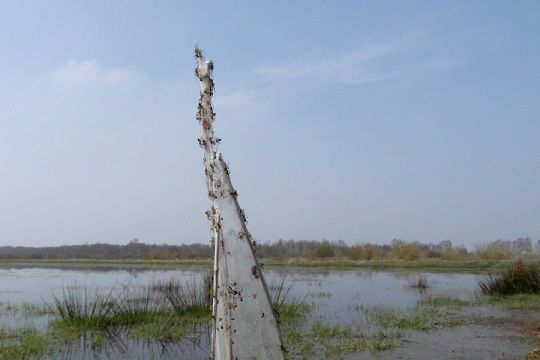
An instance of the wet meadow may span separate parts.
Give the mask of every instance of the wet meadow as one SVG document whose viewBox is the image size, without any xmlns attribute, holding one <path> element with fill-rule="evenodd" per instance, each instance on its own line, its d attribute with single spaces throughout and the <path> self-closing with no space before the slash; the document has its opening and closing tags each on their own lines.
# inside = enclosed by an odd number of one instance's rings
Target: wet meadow
<svg viewBox="0 0 540 360">
<path fill-rule="evenodd" d="M 535 359 L 539 357 L 540 333 L 540 297 L 535 289 L 522 288 L 506 293 L 500 290 L 508 285 L 494 273 L 490 275 L 484 271 L 442 271 L 426 268 L 370 268 L 303 266 L 268 266 L 265 273 L 274 306 L 281 324 L 282 334 L 290 359 L 387 359 L 402 358 L 433 359 L 433 351 L 448 359 L 473 358 Z M 70 264 L 4 262 L 0 266 L 0 359 L 208 359 L 210 345 L 210 273 L 206 264 L 194 265 Z M 514 265 L 511 284 L 518 283 Z"/>
</svg>

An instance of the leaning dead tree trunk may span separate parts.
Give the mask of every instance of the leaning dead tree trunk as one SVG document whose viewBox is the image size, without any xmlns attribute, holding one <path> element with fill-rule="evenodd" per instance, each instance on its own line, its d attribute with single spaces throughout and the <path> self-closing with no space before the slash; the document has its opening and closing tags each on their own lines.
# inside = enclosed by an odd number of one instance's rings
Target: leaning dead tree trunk
<svg viewBox="0 0 540 360">
<path fill-rule="evenodd" d="M 213 63 L 205 58 L 197 47 L 194 54 L 197 61 L 195 73 L 201 84 L 197 118 L 203 129 L 203 134 L 198 143 L 205 150 L 204 161 L 208 192 L 212 205 L 207 215 L 212 225 L 214 254 L 213 293 L 211 341 L 211 360 L 260 359 L 284 359 L 284 352 L 277 317 L 273 309 L 266 284 L 263 277 L 260 266 L 255 256 L 255 250 L 252 238 L 246 227 L 246 217 L 237 200 L 237 193 L 231 183 L 228 167 L 218 150 L 219 139 L 215 137 L 212 126 L 215 116 L 212 104 L 214 85 L 212 77 Z"/>
</svg>

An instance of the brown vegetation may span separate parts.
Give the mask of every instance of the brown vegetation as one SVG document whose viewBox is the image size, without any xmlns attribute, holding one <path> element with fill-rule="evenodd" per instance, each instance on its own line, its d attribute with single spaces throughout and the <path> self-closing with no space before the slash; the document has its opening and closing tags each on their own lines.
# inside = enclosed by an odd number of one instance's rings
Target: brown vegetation
<svg viewBox="0 0 540 360">
<path fill-rule="evenodd" d="M 276 259 L 327 259 L 331 258 L 357 260 L 401 260 L 412 261 L 424 259 L 459 260 L 505 260 L 535 253 L 532 241 L 528 238 L 522 238 L 512 241 L 506 241 L 498 240 L 488 244 L 482 245 L 471 251 L 462 246 L 456 246 L 447 240 L 436 244 L 430 243 L 409 242 L 397 239 L 392 240 L 390 244 L 383 245 L 368 243 L 349 245 L 342 240 L 333 242 L 326 240 L 319 241 L 313 240 L 281 240 L 271 243 L 258 243 L 256 253 L 259 258 Z M 211 259 L 213 254 L 209 244 L 185 244 L 179 245 L 147 244 L 134 240 L 125 245 L 103 244 L 92 244 L 37 248 L 31 247 L 0 247 L 0 259 L 34 259 L 38 260 L 57 259 L 121 260 L 202 260 Z M 540 252 L 540 239 L 536 246 L 536 253 Z"/>
<path fill-rule="evenodd" d="M 527 262 L 523 260 L 520 260 L 496 274 L 489 274 L 485 279 L 481 279 L 478 284 L 483 294 L 488 295 L 506 295 L 530 293 L 540 293 L 540 262 Z"/>
</svg>

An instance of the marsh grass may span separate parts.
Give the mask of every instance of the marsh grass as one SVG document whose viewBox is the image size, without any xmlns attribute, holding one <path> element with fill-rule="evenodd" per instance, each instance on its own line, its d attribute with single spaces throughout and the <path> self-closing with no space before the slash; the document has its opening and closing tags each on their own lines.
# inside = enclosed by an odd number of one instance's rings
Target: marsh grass
<svg viewBox="0 0 540 360">
<path fill-rule="evenodd" d="M 0 332 L 0 360 L 30 359 L 46 352 L 46 338 L 33 329 L 21 329 L 12 331 L 2 330 Z"/>
<path fill-rule="evenodd" d="M 160 283 L 155 283 L 141 289 L 125 286 L 113 296 L 112 291 L 107 293 L 97 290 L 93 293 L 84 287 L 69 286 L 63 289 L 61 296 L 53 296 L 53 300 L 49 307 L 56 312 L 58 318 L 50 323 L 50 334 L 53 339 L 71 342 L 75 341 L 82 336 L 88 337 L 94 346 L 99 346 L 103 343 L 103 339 L 114 329 L 125 329 L 135 339 L 145 338 L 156 341 L 178 341 L 187 331 L 188 325 L 194 323 L 208 323 L 210 316 L 207 291 L 204 279 L 187 284 L 171 281 Z"/>
<path fill-rule="evenodd" d="M 280 322 L 293 322 L 298 321 L 306 315 L 312 309 L 305 300 L 307 295 L 303 297 L 295 296 L 293 283 L 287 281 L 287 277 L 284 277 L 279 280 L 268 284 L 268 289 L 271 302 Z"/>
<path fill-rule="evenodd" d="M 398 345 L 399 341 L 402 337 L 401 332 L 395 329 L 378 329 L 370 332 L 365 325 L 360 328 L 352 326 L 332 325 L 319 321 L 314 323 L 307 329 L 301 329 L 297 327 L 285 327 L 283 330 L 283 337 L 285 341 L 287 349 L 292 349 L 292 353 L 304 357 L 309 356 L 316 357 L 317 351 L 323 351 L 326 356 L 349 352 L 368 351 L 377 352 L 391 349 Z"/>
<path fill-rule="evenodd" d="M 98 290 L 95 290 L 94 295 L 90 295 L 88 287 L 69 286 L 62 289 L 62 297 L 52 295 L 53 300 L 49 307 L 55 313 L 64 321 L 79 321 L 84 320 L 91 323 L 98 322 L 102 319 L 113 315 L 117 307 L 117 299 L 112 296 L 112 292 L 104 294 Z"/>
<path fill-rule="evenodd" d="M 96 349 L 117 339 L 119 334 L 135 340 L 139 339 L 161 343 L 176 342 L 206 326 L 210 321 L 210 276 L 195 278 L 187 284 L 175 281 L 156 282 L 146 287 L 126 287 L 112 293 L 73 286 L 66 287 L 59 297 L 54 297 L 50 307 L 57 315 L 57 320 L 53 321 L 45 334 L 30 330 L 23 332 L 0 329 L 0 359 L 25 359 L 45 353 L 49 346 L 84 340 Z M 466 306 L 497 304 L 520 308 L 540 306 L 540 294 L 522 294 L 510 296 L 485 296 L 472 300 L 465 300 L 445 295 L 425 297 L 412 309 L 402 310 L 390 308 L 352 306 L 367 316 L 348 326 L 329 325 L 323 320 L 311 324 L 307 316 L 314 305 L 305 301 L 306 297 L 297 296 L 292 285 L 283 278 L 267 286 L 281 324 L 283 340 L 290 354 L 301 358 L 332 357 L 336 354 L 366 351 L 377 352 L 391 349 L 406 341 L 408 336 L 415 331 L 426 331 L 462 324 L 457 310 Z"/>
<path fill-rule="evenodd" d="M 162 298 L 154 296 L 154 292 L 151 288 L 147 287 L 142 292 L 125 287 L 112 305 L 113 309 L 110 318 L 109 326 L 114 326 L 131 325 L 151 321 L 155 318 L 163 317 L 168 311 Z"/>
<path fill-rule="evenodd" d="M 60 296 L 53 296 L 53 301 L 49 306 L 57 315 L 57 319 L 50 323 L 50 338 L 61 341 L 74 342 L 83 336 L 96 346 L 100 346 L 109 333 L 113 333 L 117 330 L 126 331 L 132 339 L 144 339 L 161 342 L 176 342 L 189 333 L 193 332 L 194 326 L 209 324 L 211 319 L 210 305 L 211 301 L 211 276 L 206 275 L 185 283 L 174 280 L 153 283 L 143 288 L 124 287 L 107 293 L 97 290 L 93 292 L 84 287 L 71 286 L 64 288 Z M 271 286 L 269 290 L 280 320 L 286 326 L 296 326 L 311 308 L 303 299 L 295 296 L 291 286 L 286 280 Z"/>
<path fill-rule="evenodd" d="M 292 354 L 303 354 L 310 353 L 314 350 L 315 344 L 314 339 L 307 333 L 296 327 L 290 327 L 286 326 L 282 328 L 282 336 L 287 350 Z"/>
<path fill-rule="evenodd" d="M 174 279 L 164 282 L 159 282 L 150 286 L 151 290 L 161 296 L 177 314 L 184 314 L 195 309 L 209 309 L 211 302 L 212 277 L 210 273 L 206 273 L 201 279 L 194 278 L 190 283 L 181 283 Z"/>
<path fill-rule="evenodd" d="M 504 306 L 508 308 L 515 309 L 536 309 L 540 308 L 540 294 L 515 294 L 513 295 L 504 295 L 482 296 L 476 300 L 476 304 L 481 305 L 495 305 Z"/>
<path fill-rule="evenodd" d="M 354 327 L 328 326 L 322 323 L 314 323 L 309 336 L 324 344 L 326 356 L 346 352 L 355 352 L 368 351 L 375 352 L 384 351 L 394 348 L 404 341 L 407 341 L 406 334 L 417 331 L 424 332 L 444 327 L 460 325 L 462 321 L 452 310 L 465 306 L 469 306 L 472 302 L 446 296 L 437 296 L 424 299 L 418 302 L 416 307 L 412 309 L 399 309 L 383 307 L 366 307 L 361 305 L 351 306 L 357 311 L 364 313 L 364 319 Z"/>
<path fill-rule="evenodd" d="M 375 336 L 370 338 L 350 338 L 340 339 L 334 343 L 330 344 L 325 347 L 325 351 L 327 355 L 345 352 L 355 352 L 367 350 L 374 352 L 389 350 L 396 346 L 395 341 L 388 339 L 384 337 Z"/>
<path fill-rule="evenodd" d="M 528 294 L 540 294 L 540 261 L 536 261 L 528 262 L 523 260 L 519 260 L 503 270 L 495 274 L 491 273 L 487 275 L 484 279 L 481 279 L 477 282 L 481 292 L 485 295 L 499 295 Z"/>
<path fill-rule="evenodd" d="M 0 353 L 38 354 L 46 349 L 46 345 L 54 341 L 65 342 L 81 341 L 82 336 L 95 348 L 114 341 L 118 333 L 131 339 L 152 341 L 162 343 L 177 342 L 210 323 L 210 297 L 208 281 L 201 277 L 185 283 L 174 281 L 156 282 L 146 287 L 126 287 L 116 291 L 113 296 L 110 292 L 88 290 L 83 287 L 72 286 L 67 288 L 52 303 L 58 319 L 51 323 L 48 333 L 43 336 L 35 332 L 25 336 L 9 331 L 0 332 L 0 345 L 3 337 L 5 342 L 0 349 Z M 376 352 L 389 350 L 401 344 L 414 331 L 427 331 L 461 324 L 458 316 L 454 316 L 459 308 L 501 302 L 526 305 L 538 302 L 539 296 L 530 294 L 511 297 L 483 297 L 476 300 L 464 300 L 444 295 L 425 297 L 412 309 L 375 308 L 359 306 L 355 309 L 366 314 L 364 318 L 347 326 L 330 325 L 323 320 L 313 323 L 309 322 L 307 316 L 314 305 L 306 302 L 306 297 L 299 297 L 290 282 L 283 278 L 268 285 L 272 301 L 278 313 L 286 348 L 294 355 L 305 358 L 332 357 L 336 354 L 365 351 Z M 0 357 L 0 360 L 23 358 L 26 354 L 22 357 Z"/>
<path fill-rule="evenodd" d="M 279 281 L 271 282 L 273 283 L 268 283 L 268 289 L 270 297 L 271 302 L 274 307 L 278 307 L 284 304 L 288 300 L 292 297 L 293 284 L 288 282 L 286 277 L 282 277 Z"/>
<path fill-rule="evenodd" d="M 283 303 L 275 308 L 278 318 L 281 323 L 290 323 L 297 322 L 303 319 L 311 310 L 311 306 L 304 302 L 296 301 L 289 303 Z"/>
<path fill-rule="evenodd" d="M 479 295 L 472 299 L 467 300 L 445 295 L 440 295 L 424 298 L 418 302 L 418 306 L 425 307 L 441 308 L 445 311 L 450 310 L 457 310 L 466 307 L 484 306 L 487 305 L 502 306 L 513 309 L 531 309 L 540 308 L 540 294 L 522 294 L 506 295 L 494 295 L 490 296 L 486 295 Z"/>
<path fill-rule="evenodd" d="M 412 281 L 409 285 L 410 288 L 412 288 L 420 290 L 425 290 L 431 287 L 430 281 L 428 280 L 428 276 L 424 274 L 419 274 L 414 277 Z"/>
<path fill-rule="evenodd" d="M 463 307 L 477 305 L 475 301 L 461 299 L 443 295 L 439 295 L 425 298 L 419 301 L 414 309 L 399 309 L 380 307 L 368 307 L 360 305 L 352 305 L 352 309 L 364 313 L 363 319 L 348 326 L 336 325 L 329 325 L 322 321 L 315 322 L 310 327 L 300 326 L 282 326 L 283 336 L 287 348 L 295 355 L 317 357 L 321 350 L 327 356 L 335 356 L 335 354 L 367 351 L 374 352 L 386 351 L 400 345 L 403 341 L 407 341 L 407 334 L 417 331 L 424 332 L 446 327 L 461 325 L 463 321 L 458 315 L 457 310 Z"/>
<path fill-rule="evenodd" d="M 353 337 L 353 332 L 351 328 L 346 327 L 338 325 L 333 326 L 329 326 L 324 324 L 320 322 L 316 322 L 316 323 L 312 325 L 312 329 L 311 330 L 313 335 L 320 338 L 336 337 L 343 338 L 348 338 Z"/>
<path fill-rule="evenodd" d="M 394 330 L 390 330 L 384 329 L 372 332 L 364 332 L 348 327 L 338 325 L 330 326 L 318 322 L 312 325 L 310 337 L 325 345 L 324 346 L 326 355 L 348 352 L 355 352 L 368 350 L 374 352 L 388 350 L 394 348 L 397 344 L 397 340 L 402 337 L 401 332 Z"/>
<path fill-rule="evenodd" d="M 455 309 L 461 308 L 469 306 L 475 305 L 475 301 L 460 299 L 462 298 L 453 297 L 446 295 L 436 295 L 438 296 L 433 296 L 422 299 L 418 302 L 418 305 L 426 307 L 426 306 L 431 307 L 445 307 Z"/>
<path fill-rule="evenodd" d="M 440 298 L 433 298 L 430 300 L 420 301 L 414 309 L 406 310 L 399 310 L 392 308 L 377 307 L 363 309 L 366 315 L 367 320 L 380 326 L 384 329 L 399 329 L 404 330 L 427 331 L 442 327 L 450 327 L 460 325 L 463 321 L 449 310 L 452 308 L 456 309 L 456 305 L 465 306 L 458 299 Z"/>
</svg>

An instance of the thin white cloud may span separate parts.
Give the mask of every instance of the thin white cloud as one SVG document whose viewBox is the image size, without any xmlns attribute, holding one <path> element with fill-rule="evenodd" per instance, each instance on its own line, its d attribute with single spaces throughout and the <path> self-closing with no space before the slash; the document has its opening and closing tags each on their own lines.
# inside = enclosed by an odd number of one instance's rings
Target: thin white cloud
<svg viewBox="0 0 540 360">
<path fill-rule="evenodd" d="M 98 62 L 94 60 L 80 61 L 76 61 L 70 60 L 60 68 L 54 71 L 51 75 L 51 79 L 54 84 L 61 86 L 78 86 L 97 85 L 114 87 L 128 85 L 133 85 L 148 78 L 148 76 L 144 73 L 122 68 L 110 68 L 104 67 Z"/>
<path fill-rule="evenodd" d="M 431 69 L 436 70 L 451 70 L 465 66 L 470 65 L 473 61 L 469 58 L 456 57 L 448 56 L 438 56 L 440 57 L 435 57 L 431 59 L 426 62 L 426 66 Z"/>
<path fill-rule="evenodd" d="M 253 89 L 241 88 L 221 94 L 217 93 L 214 99 L 214 104 L 218 107 L 238 107 L 257 100 L 258 99 L 257 92 Z"/>
<path fill-rule="evenodd" d="M 348 53 L 326 58 L 322 60 L 307 57 L 302 60 L 295 60 L 279 65 L 269 65 L 263 64 L 256 67 L 255 71 L 269 80 L 278 81 L 291 80 L 305 78 L 317 78 L 325 80 L 330 80 L 347 83 L 365 83 L 381 81 L 392 78 L 398 75 L 399 71 L 396 69 L 384 69 L 379 63 L 398 51 L 399 47 L 398 43 L 387 43 L 385 44 L 365 46 L 355 51 Z"/>
<path fill-rule="evenodd" d="M 215 108 L 219 118 L 233 119 L 236 121 L 243 121 L 256 122 L 273 111 L 273 98 L 274 94 L 272 90 L 267 88 L 260 88 L 238 87 L 223 92 L 217 91 L 214 100 Z"/>
<path fill-rule="evenodd" d="M 441 55 L 434 52 L 431 45 L 416 34 L 409 34 L 389 42 L 377 44 L 366 45 L 348 53 L 334 54 L 326 56 L 305 56 L 278 64 L 271 65 L 267 64 L 261 64 L 255 68 L 255 72 L 270 81 L 276 82 L 281 81 L 292 81 L 305 79 L 330 81 L 342 83 L 361 84 L 379 82 L 397 78 L 403 79 L 408 76 L 416 76 L 422 73 L 430 73 L 434 71 L 450 71 L 470 65 L 473 61 L 471 57 L 452 55 Z"/>
</svg>

